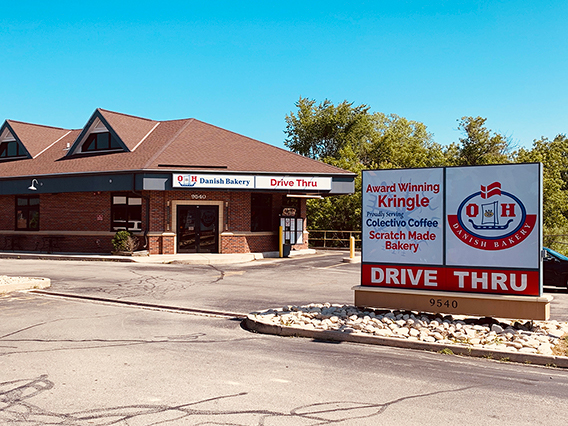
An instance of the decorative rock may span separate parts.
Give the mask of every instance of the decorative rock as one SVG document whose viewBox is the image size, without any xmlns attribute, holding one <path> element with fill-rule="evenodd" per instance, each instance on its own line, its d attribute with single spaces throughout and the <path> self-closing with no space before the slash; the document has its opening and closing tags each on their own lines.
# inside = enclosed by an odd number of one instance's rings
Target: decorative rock
<svg viewBox="0 0 568 426">
<path fill-rule="evenodd" d="M 403 327 L 393 330 L 394 333 L 398 335 L 407 336 L 409 335 L 409 331 L 411 331 L 406 327 Z"/>
<path fill-rule="evenodd" d="M 553 355 L 554 348 L 564 336 L 568 334 L 568 323 L 553 321 L 526 322 L 522 324 L 518 322 L 510 324 L 490 318 L 475 319 L 469 318 L 454 319 L 449 316 L 441 318 L 419 313 L 392 311 L 382 311 L 378 313 L 371 310 L 362 311 L 353 306 L 324 303 L 302 306 L 286 305 L 279 309 L 269 309 L 263 312 L 252 313 L 257 320 L 265 323 L 314 330 L 336 330 L 343 333 L 354 333 L 362 335 L 373 335 L 390 338 L 395 337 L 410 340 L 446 344 L 457 344 L 477 348 L 484 348 L 494 351 L 501 351 L 549 355 Z"/>
<path fill-rule="evenodd" d="M 525 342 L 523 346 L 526 347 L 537 349 L 540 345 L 540 343 L 535 339 L 530 339 Z"/>
<path fill-rule="evenodd" d="M 491 327 L 491 331 L 496 333 L 497 334 L 503 333 L 504 331 L 504 330 L 501 326 L 497 324 L 493 324 Z"/>
<path fill-rule="evenodd" d="M 549 336 L 553 337 L 554 338 L 561 338 L 564 336 L 565 332 L 557 329 L 558 330 L 551 330 L 548 332 Z"/>
</svg>

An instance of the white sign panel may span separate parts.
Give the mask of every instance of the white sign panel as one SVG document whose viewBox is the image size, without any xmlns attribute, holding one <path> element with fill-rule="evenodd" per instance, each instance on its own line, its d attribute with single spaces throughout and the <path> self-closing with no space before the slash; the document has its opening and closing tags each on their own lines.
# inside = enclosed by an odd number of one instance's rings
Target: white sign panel
<svg viewBox="0 0 568 426">
<path fill-rule="evenodd" d="M 404 262 L 410 264 L 426 264 L 441 265 L 443 261 L 443 169 L 430 169 L 366 171 L 363 175 L 363 262 L 380 260 L 382 262 Z"/>
<path fill-rule="evenodd" d="M 538 217 L 539 213 L 540 164 L 517 164 L 517 165 L 447 168 L 447 257 L 446 261 L 447 265 L 497 267 L 538 268 L 540 263 L 540 241 Z"/>
<path fill-rule="evenodd" d="M 216 174 L 173 174 L 172 186 L 175 188 L 211 188 L 234 189 L 259 189 L 282 190 L 315 190 L 328 191 L 332 189 L 332 177 L 296 176 L 267 176 Z"/>
<path fill-rule="evenodd" d="M 332 181 L 332 177 L 321 177 L 299 176 L 256 176 L 256 189 L 297 190 L 331 190 Z"/>
<path fill-rule="evenodd" d="M 199 174 L 173 174 L 172 186 L 175 188 L 215 188 L 238 189 L 254 189 L 254 176 L 240 175 Z"/>
</svg>

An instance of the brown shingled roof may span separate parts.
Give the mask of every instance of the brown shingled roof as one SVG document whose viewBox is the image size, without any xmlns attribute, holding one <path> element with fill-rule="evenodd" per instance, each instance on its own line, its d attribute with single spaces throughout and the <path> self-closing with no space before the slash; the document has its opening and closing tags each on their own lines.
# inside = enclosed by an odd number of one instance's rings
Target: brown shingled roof
<svg viewBox="0 0 568 426">
<path fill-rule="evenodd" d="M 70 130 L 47 126 L 32 124 L 11 120 L 5 120 L 9 125 L 31 155 L 33 157 L 35 157 L 48 148 L 54 143 L 70 132 Z"/>
<path fill-rule="evenodd" d="M 0 162 L 0 177 L 36 176 L 75 173 L 90 173 L 132 171 L 203 171 L 208 170 L 222 172 L 291 173 L 352 176 L 353 173 L 326 164 L 194 119 L 173 120 L 160 122 L 101 109 L 97 109 L 91 118 L 98 112 L 131 152 L 76 154 L 68 157 L 66 147 L 73 144 L 84 130 L 69 130 L 12 121 L 8 122 L 34 158 L 15 161 Z"/>
<path fill-rule="evenodd" d="M 143 118 L 131 116 L 102 109 L 97 109 L 113 129 L 120 137 L 130 151 L 134 150 L 143 139 L 159 122 Z"/>
</svg>

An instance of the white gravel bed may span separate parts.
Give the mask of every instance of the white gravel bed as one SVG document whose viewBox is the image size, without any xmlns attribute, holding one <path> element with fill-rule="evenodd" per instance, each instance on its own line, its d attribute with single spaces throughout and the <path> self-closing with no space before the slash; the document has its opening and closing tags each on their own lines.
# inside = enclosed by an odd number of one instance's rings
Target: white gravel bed
<svg viewBox="0 0 568 426">
<path fill-rule="evenodd" d="M 568 323 L 555 321 L 509 321 L 490 318 L 479 318 L 401 311 L 362 309 L 353 306 L 324 303 L 301 306 L 286 306 L 281 309 L 271 309 L 261 312 L 254 312 L 249 315 L 257 321 L 267 324 L 294 327 L 311 330 L 328 330 L 398 338 L 424 342 L 463 345 L 469 347 L 530 354 L 559 355 L 559 351 L 553 351 L 568 334 Z"/>
</svg>

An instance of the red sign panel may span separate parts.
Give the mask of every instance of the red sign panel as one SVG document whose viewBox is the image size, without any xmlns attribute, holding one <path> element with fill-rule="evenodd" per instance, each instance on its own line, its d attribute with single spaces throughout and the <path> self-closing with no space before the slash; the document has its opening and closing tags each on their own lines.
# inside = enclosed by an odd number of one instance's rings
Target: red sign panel
<svg viewBox="0 0 568 426">
<path fill-rule="evenodd" d="M 428 266 L 380 265 L 362 264 L 362 285 L 408 289 L 482 293 L 533 296 L 540 296 L 539 270 L 527 270 L 464 268 Z"/>
</svg>

